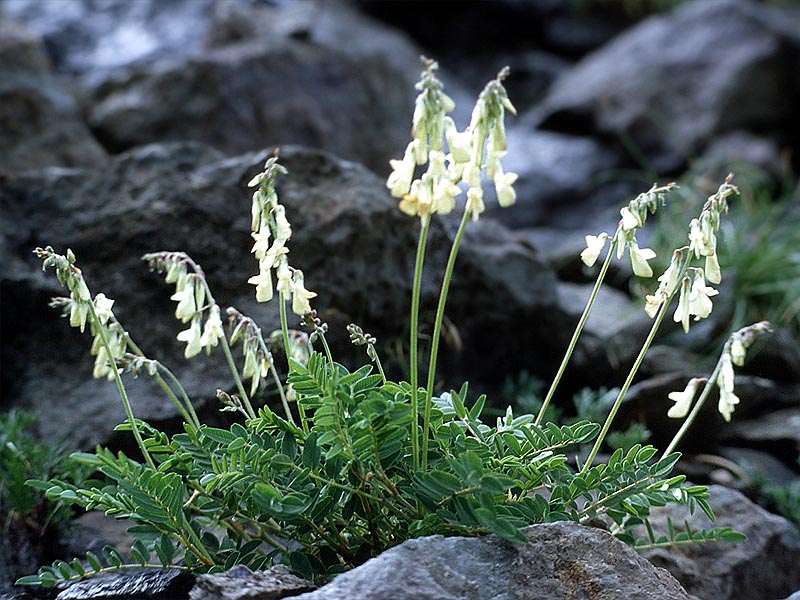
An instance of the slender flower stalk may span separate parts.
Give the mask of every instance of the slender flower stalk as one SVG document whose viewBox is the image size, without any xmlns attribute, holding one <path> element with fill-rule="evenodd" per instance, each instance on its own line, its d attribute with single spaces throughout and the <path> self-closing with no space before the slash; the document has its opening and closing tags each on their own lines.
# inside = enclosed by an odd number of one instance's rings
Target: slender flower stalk
<svg viewBox="0 0 800 600">
<path fill-rule="evenodd" d="M 411 393 L 411 411 L 412 419 L 417 419 L 419 413 L 418 396 L 419 392 L 418 373 L 418 363 L 419 308 L 423 267 L 426 243 L 431 219 L 427 219 L 422 222 L 416 254 L 414 276 L 412 288 L 412 294 L 410 318 L 410 349 L 409 370 Z M 418 426 L 414 423 L 411 429 L 411 444 L 413 456 L 413 465 L 416 470 L 419 466 L 419 438 Z"/>
<path fill-rule="evenodd" d="M 619 228 L 611 241 L 608 252 L 598 275 L 591 293 L 583 312 L 574 331 L 558 370 L 553 379 L 535 420 L 536 425 L 540 424 L 549 405 L 556 391 L 571 358 L 578 340 L 582 332 L 589 315 L 603 282 L 614 254 L 616 246 L 618 242 Z"/>
</svg>

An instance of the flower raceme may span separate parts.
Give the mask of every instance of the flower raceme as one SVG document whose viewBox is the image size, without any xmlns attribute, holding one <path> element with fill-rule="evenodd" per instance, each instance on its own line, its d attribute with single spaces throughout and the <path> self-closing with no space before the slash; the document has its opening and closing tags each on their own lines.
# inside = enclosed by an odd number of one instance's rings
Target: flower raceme
<svg viewBox="0 0 800 600">
<path fill-rule="evenodd" d="M 254 240 L 252 251 L 259 263 L 259 273 L 249 278 L 248 283 L 256 286 L 256 301 L 266 302 L 272 299 L 274 293 L 272 276 L 274 270 L 277 280 L 276 288 L 282 297 L 291 297 L 292 312 L 300 316 L 311 310 L 309 300 L 317 295 L 305 288 L 303 272 L 289 265 L 288 259 L 289 249 L 285 246 L 292 234 L 291 226 L 285 214 L 285 207 L 279 203 L 274 184 L 277 174 L 286 174 L 286 169 L 277 162 L 278 156 L 277 152 L 265 162 L 264 171 L 254 176 L 247 186 L 257 188 L 252 197 L 252 212 L 251 235 Z M 413 172 L 416 142 L 412 142 L 406 152 L 402 168 Z M 400 189 L 404 184 L 403 180 L 393 183 Z"/>
<path fill-rule="evenodd" d="M 508 207 L 516 202 L 516 193 L 513 186 L 519 176 L 515 173 L 503 171 L 500 160 L 507 153 L 505 131 L 503 120 L 505 110 L 517 114 L 502 85 L 502 80 L 508 75 L 505 68 L 482 92 L 474 108 L 469 126 L 463 131 L 458 131 L 452 118 L 446 114 L 454 109 L 454 102 L 444 93 L 442 84 L 436 76 L 437 62 L 424 59 L 425 68 L 417 88 L 421 91 L 416 100 L 412 128 L 412 141 L 408 144 L 402 159 L 389 161 L 392 170 L 385 184 L 393 196 L 400 199 L 399 210 L 410 216 L 417 216 L 425 223 L 433 213 L 448 214 L 455 208 L 455 200 L 463 191 L 459 184 L 463 182 L 467 187 L 466 208 L 472 219 L 477 220 L 485 208 L 481 178 L 483 172 L 493 181 L 499 206 Z M 416 167 L 426 165 L 428 169 L 418 178 L 414 178 Z"/>
</svg>

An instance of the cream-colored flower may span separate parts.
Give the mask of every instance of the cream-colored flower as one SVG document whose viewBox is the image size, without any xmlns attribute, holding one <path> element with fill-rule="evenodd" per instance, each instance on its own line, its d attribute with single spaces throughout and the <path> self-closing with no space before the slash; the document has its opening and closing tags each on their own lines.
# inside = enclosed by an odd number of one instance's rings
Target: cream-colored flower
<svg viewBox="0 0 800 600">
<path fill-rule="evenodd" d="M 271 235 L 269 227 L 263 227 L 260 231 L 251 233 L 251 237 L 256 241 L 251 250 L 251 253 L 254 253 L 257 260 L 262 261 L 265 257 L 271 246 Z"/>
<path fill-rule="evenodd" d="M 112 315 L 112 307 L 114 303 L 114 300 L 106 297 L 104 293 L 98 293 L 94 299 L 95 313 L 102 326 L 106 324 Z"/>
<path fill-rule="evenodd" d="M 466 210 L 470 211 L 471 215 L 473 221 L 477 221 L 480 215 L 485 209 L 485 205 L 483 199 L 483 189 L 470 187 L 467 192 L 467 203 Z"/>
<path fill-rule="evenodd" d="M 670 296 L 674 292 L 675 288 L 678 284 L 681 271 L 680 266 L 682 255 L 679 251 L 674 253 L 669 266 L 662 275 L 658 277 L 658 281 L 660 282 L 659 289 L 663 291 L 665 298 Z"/>
<path fill-rule="evenodd" d="M 512 186 L 519 176 L 512 172 L 504 173 L 499 166 L 493 178 L 494 181 L 498 202 L 501 207 L 507 207 L 513 205 L 516 200 L 516 192 Z"/>
<path fill-rule="evenodd" d="M 88 303 L 79 299 L 76 292 L 72 292 L 70 302 L 70 326 L 80 328 L 81 333 L 85 331 L 85 326 L 88 315 Z"/>
<path fill-rule="evenodd" d="M 586 266 L 590 267 L 594 265 L 597 259 L 604 248 L 610 236 L 605 231 L 596 236 L 592 235 L 585 235 L 586 247 L 581 253 L 580 257 L 582 261 Z"/>
<path fill-rule="evenodd" d="M 691 220 L 690 225 L 689 239 L 690 243 L 689 247 L 690 251 L 694 252 L 696 258 L 699 258 L 701 254 L 705 255 L 706 246 L 705 245 L 705 237 L 701 229 L 699 220 L 696 218 Z"/>
<path fill-rule="evenodd" d="M 629 207 L 623 207 L 620 211 L 622 219 L 622 228 L 626 231 L 630 231 L 634 229 L 641 228 L 643 224 L 639 216 L 633 212 Z"/>
<path fill-rule="evenodd" d="M 672 392 L 668 394 L 668 398 L 676 403 L 674 406 L 669 409 L 667 416 L 671 418 L 684 418 L 688 413 L 695 396 L 698 385 L 703 381 L 698 378 L 692 378 L 682 392 Z"/>
<path fill-rule="evenodd" d="M 721 271 L 716 252 L 706 256 L 705 261 L 705 271 L 707 279 L 714 284 L 719 284 L 721 281 Z"/>
<path fill-rule="evenodd" d="M 189 328 L 178 333 L 177 337 L 178 341 L 186 342 L 187 345 L 184 354 L 186 358 L 190 358 L 200 353 L 202 349 L 202 340 L 201 319 L 199 316 L 192 319 L 191 323 Z"/>
<path fill-rule="evenodd" d="M 434 186 L 433 204 L 432 208 L 433 212 L 440 214 L 449 214 L 455 207 L 455 197 L 462 193 L 463 190 L 458 186 L 452 183 L 449 178 L 443 176 Z"/>
<path fill-rule="evenodd" d="M 317 296 L 317 294 L 307 290 L 304 286 L 304 276 L 302 271 L 296 269 L 293 274 L 292 285 L 292 310 L 297 315 L 302 316 L 311 310 L 309 300 Z"/>
<path fill-rule="evenodd" d="M 646 295 L 645 312 L 650 318 L 654 318 L 666 299 L 666 297 L 660 288 L 659 288 L 654 295 Z"/>
<path fill-rule="evenodd" d="M 282 256 L 288 254 L 289 250 L 285 246 L 285 240 L 275 239 L 274 242 L 260 262 L 260 268 L 273 268 L 277 266 Z"/>
<path fill-rule="evenodd" d="M 720 389 L 718 406 L 718 410 L 725 420 L 726 422 L 730 422 L 736 405 L 740 402 L 740 399 L 731 391 Z"/>
<path fill-rule="evenodd" d="M 684 331 L 688 333 L 689 329 L 690 317 L 689 299 L 690 285 L 689 278 L 687 276 L 682 280 L 678 306 L 673 317 L 674 321 L 682 324 Z"/>
<path fill-rule="evenodd" d="M 185 281 L 183 286 L 179 286 L 175 293 L 171 296 L 171 300 L 178 302 L 175 313 L 175 317 L 185 323 L 192 319 L 197 311 L 194 282 L 190 279 Z"/>
<path fill-rule="evenodd" d="M 256 298 L 258 302 L 267 302 L 272 298 L 273 294 L 271 269 L 263 264 L 261 262 L 259 274 L 248 279 L 248 283 L 256 286 Z"/>
<path fill-rule="evenodd" d="M 408 144 L 404 156 L 402 160 L 390 160 L 392 171 L 387 180 L 386 185 L 391 191 L 393 197 L 401 198 L 410 191 L 416 165 L 415 154 L 420 143 L 415 140 Z"/>
<path fill-rule="evenodd" d="M 743 342 L 741 335 L 734 334 L 731 340 L 730 352 L 732 363 L 738 366 L 743 366 L 746 356 L 746 347 Z"/>
<path fill-rule="evenodd" d="M 185 277 L 186 273 L 186 266 L 181 260 L 174 260 L 169 263 L 164 281 L 169 284 L 176 283 L 181 277 Z"/>
<path fill-rule="evenodd" d="M 691 288 L 689 298 L 689 309 L 690 313 L 696 316 L 696 320 L 708 317 L 712 310 L 713 306 L 710 297 L 718 294 L 718 291 L 705 285 L 705 281 L 703 271 L 698 269 L 696 272 Z"/>
<path fill-rule="evenodd" d="M 718 384 L 720 388 L 732 392 L 734 388 L 735 375 L 733 367 L 732 358 L 730 353 L 726 352 L 721 358 L 721 366 Z"/>
<path fill-rule="evenodd" d="M 472 135 L 470 131 L 458 132 L 453 119 L 449 117 L 444 117 L 444 130 L 447 141 L 450 154 L 454 163 L 465 163 L 469 161 L 471 156 Z"/>
<path fill-rule="evenodd" d="M 224 330 L 222 321 L 220 317 L 220 311 L 218 305 L 214 304 L 211 308 L 208 319 L 206 321 L 200 341 L 201 345 L 205 348 L 207 353 L 210 353 L 211 348 L 217 346 L 219 341 L 224 335 Z"/>
<path fill-rule="evenodd" d="M 275 234 L 276 240 L 281 240 L 284 242 L 290 238 L 292 233 L 291 227 L 285 215 L 285 207 L 278 204 L 273 209 L 275 220 L 276 229 Z"/>
<path fill-rule="evenodd" d="M 653 272 L 647 261 L 656 257 L 656 253 L 651 248 L 644 248 L 640 249 L 635 241 L 631 241 L 628 245 L 633 270 L 635 275 L 642 277 L 652 277 Z"/>
<path fill-rule="evenodd" d="M 277 280 L 276 289 L 280 292 L 287 294 L 291 293 L 291 286 L 292 274 L 287 261 L 284 256 L 279 263 L 276 272 Z"/>
</svg>

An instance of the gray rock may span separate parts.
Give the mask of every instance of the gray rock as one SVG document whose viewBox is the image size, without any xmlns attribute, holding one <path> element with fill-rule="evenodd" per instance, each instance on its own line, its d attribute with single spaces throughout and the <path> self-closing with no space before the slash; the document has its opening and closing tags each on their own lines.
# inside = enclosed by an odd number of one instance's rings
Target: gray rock
<svg viewBox="0 0 800 600">
<path fill-rule="evenodd" d="M 388 598 L 397 600 L 563 600 L 570 598 L 615 598 L 664 600 L 690 598 L 677 582 L 663 570 L 656 568 L 630 548 L 599 529 L 564 522 L 532 526 L 525 531 L 531 543 L 524 545 L 514 544 L 493 536 L 482 538 L 446 538 L 435 536 L 407 541 L 351 571 L 341 575 L 317 591 L 297 596 L 298 600 L 382 600 Z"/>
<path fill-rule="evenodd" d="M 520 176 L 515 186 L 518 199 L 517 203 L 507 208 L 492 208 L 490 214 L 508 226 L 515 228 L 543 226 L 569 228 L 583 227 L 590 223 L 594 223 L 602 209 L 609 208 L 611 202 L 618 208 L 627 203 L 624 195 L 600 196 L 609 202 L 604 204 L 596 201 L 598 197 L 598 180 L 601 175 L 619 164 L 619 158 L 599 142 L 588 137 L 581 137 L 531 129 L 523 117 L 520 124 L 510 124 L 507 134 L 509 153 L 504 162 L 504 170 L 516 172 Z"/>
<path fill-rule="evenodd" d="M 746 442 L 760 444 L 784 444 L 790 454 L 797 455 L 800 451 L 800 408 L 796 407 L 771 411 L 756 418 L 734 423 L 726 430 L 725 435 L 726 439 L 742 440 Z M 800 395 L 794 399 L 800 405 Z"/>
<path fill-rule="evenodd" d="M 800 600 L 800 590 L 798 590 L 783 600 Z"/>
<path fill-rule="evenodd" d="M 59 84 L 52 75 L 40 39 L 18 22 L 0 17 L 0 172 L 52 166 L 79 166 L 96 164 L 105 158 L 105 152 L 94 139 L 79 114 L 76 102 Z"/>
<path fill-rule="evenodd" d="M 710 137 L 735 130 L 758 130 L 760 134 L 786 134 L 791 128 L 793 108 L 797 104 L 798 74 L 794 67 L 800 59 L 800 22 L 796 13 L 771 9 L 760 4 L 739 0 L 714 0 L 689 3 L 668 14 L 651 17 L 625 32 L 583 60 L 555 82 L 541 108 L 542 127 L 585 135 L 595 131 L 614 136 L 624 131 L 659 172 L 673 170 L 705 145 Z"/>
<path fill-rule="evenodd" d="M 737 491 L 713 484 L 709 489 L 711 496 L 709 500 L 717 518 L 713 525 L 699 509 L 688 521 L 694 530 L 718 526 L 730 526 L 746 535 L 748 540 L 736 544 L 714 543 L 684 546 L 648 551 L 644 553 L 651 562 L 668 570 L 679 580 L 688 592 L 701 600 L 731 600 L 745 598 L 749 600 L 772 600 L 783 597 L 800 587 L 800 530 L 783 518 L 769 513 Z M 666 533 L 666 517 L 670 515 L 678 528 L 686 516 L 679 507 L 671 505 L 661 510 L 650 520 L 657 532 Z"/>
<path fill-rule="evenodd" d="M 294 575 L 284 565 L 276 565 L 266 571 L 252 572 L 246 567 L 242 566 L 235 567 L 223 573 L 214 575 L 200 575 L 197 580 L 189 595 L 190 600 L 278 600 L 288 597 L 292 597 L 315 590 L 316 586 Z"/>
<path fill-rule="evenodd" d="M 122 574 L 106 574 L 93 577 L 70 584 L 56 596 L 56 600 L 97 600 L 102 599 L 167 597 L 168 598 L 185 597 L 195 580 L 195 576 L 188 573 L 172 569 L 148 569 L 135 574 L 126 573 Z"/>
<path fill-rule="evenodd" d="M 213 397 L 215 388 L 230 388 L 230 378 L 221 358 L 185 360 L 175 336 L 183 326 L 172 318 L 171 289 L 138 259 L 145 251 L 184 250 L 202 264 L 216 298 L 222 306 L 233 305 L 258 320 L 267 333 L 278 327 L 277 303 L 256 304 L 252 287 L 245 282 L 258 268 L 251 256 L 249 179 L 258 172 L 269 153 L 261 152 L 228 159 L 198 143 L 145 146 L 115 158 L 99 170 L 51 170 L 8 178 L 0 182 L 0 208 L 5 216 L 2 232 L 9 258 L 2 263 L 3 398 L 48 416 L 40 421 L 41 434 L 48 438 L 66 434 L 71 444 L 86 448 L 103 440 L 124 417 L 113 383 L 92 379 L 87 337 L 70 328 L 47 304 L 51 295 L 64 295 L 51 274 L 44 275 L 30 249 L 44 244 L 74 249 L 91 289 L 116 299 L 115 313 L 148 354 L 163 360 L 175 371 L 206 416 L 213 418 L 218 406 Z M 362 167 L 317 151 L 284 147 L 281 158 L 291 174 L 279 181 L 279 193 L 293 227 L 292 262 L 305 270 L 307 286 L 320 294 L 315 305 L 330 325 L 329 340 L 345 358 L 350 346 L 344 326 L 354 320 L 387 344 L 404 333 L 419 223 L 401 214 L 380 179 Z M 447 314 L 453 333 L 442 346 L 443 373 L 457 382 L 501 381 L 505 374 L 534 364 L 552 369 L 555 345 L 565 347 L 559 333 L 570 319 L 558 305 L 554 275 L 528 247 L 515 241 L 505 228 L 486 219 L 467 230 L 452 285 Z M 436 220 L 432 227 L 422 294 L 423 323 L 430 323 L 453 234 L 450 221 Z M 143 378 L 128 383 L 137 416 L 167 428 L 177 424 L 174 408 L 151 382 Z M 547 321 L 553 329 L 532 328 L 520 336 L 520 324 Z M 115 444 L 129 437 L 119 433 Z"/>
</svg>

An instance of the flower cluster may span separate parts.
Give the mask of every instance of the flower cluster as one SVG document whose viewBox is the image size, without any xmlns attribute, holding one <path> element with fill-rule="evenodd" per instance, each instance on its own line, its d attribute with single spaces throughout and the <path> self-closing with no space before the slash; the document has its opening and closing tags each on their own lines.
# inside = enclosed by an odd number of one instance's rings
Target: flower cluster
<svg viewBox="0 0 800 600">
<path fill-rule="evenodd" d="M 743 366 L 746 355 L 746 351 L 757 337 L 771 330 L 769 322 L 763 321 L 743 328 L 733 333 L 725 346 L 721 360 L 721 369 L 717 382 L 719 389 L 719 397 L 718 410 L 726 421 L 730 421 L 735 405 L 739 403 L 739 399 L 734 392 L 734 372 L 733 365 Z"/>
<path fill-rule="evenodd" d="M 274 269 L 277 281 L 275 286 L 279 293 L 292 298 L 292 311 L 300 317 L 311 309 L 309 300 L 317 295 L 305 288 L 303 272 L 290 266 L 287 257 L 289 251 L 286 244 L 293 232 L 285 214 L 285 209 L 278 201 L 274 186 L 276 176 L 288 172 L 278 161 L 277 150 L 273 156 L 265 162 L 264 171 L 258 174 L 248 183 L 248 187 L 257 187 L 252 198 L 252 211 L 251 234 L 255 242 L 252 249 L 259 263 L 259 274 L 250 278 L 247 282 L 256 286 L 256 298 L 258 302 L 267 302 L 274 296 L 272 274 Z"/>
<path fill-rule="evenodd" d="M 458 130 L 452 118 L 446 115 L 455 108 L 452 99 L 444 93 L 442 84 L 435 75 L 439 65 L 434 61 L 423 59 L 426 67 L 416 88 L 421 91 L 416 100 L 412 129 L 412 140 L 406 148 L 403 159 L 390 161 L 392 171 L 386 183 L 393 196 L 401 199 L 399 209 L 410 216 L 418 216 L 425 224 L 433 213 L 448 214 L 455 208 L 455 198 L 464 191 L 457 185 L 462 181 L 467 184 L 467 210 L 475 221 L 485 209 L 481 179 L 482 171 L 493 180 L 499 204 L 505 208 L 515 202 L 516 194 L 512 186 L 518 176 L 514 173 L 503 171 L 500 160 L 507 152 L 504 118 L 505 110 L 517 114 L 501 82 L 509 72 L 505 68 L 485 87 L 474 108 L 469 126 L 463 132 Z M 427 169 L 418 179 L 414 178 L 416 167 L 427 164 Z"/>
<path fill-rule="evenodd" d="M 743 366 L 747 351 L 757 337 L 772 330 L 768 321 L 762 321 L 740 329 L 733 333 L 725 345 L 716 371 L 716 383 L 719 389 L 718 410 L 725 420 L 729 422 L 735 409 L 740 400 L 734 392 L 734 383 L 735 379 L 734 366 Z M 671 392 L 667 397 L 676 403 L 666 414 L 672 418 L 682 418 L 686 416 L 695 397 L 698 387 L 702 383 L 706 383 L 706 388 L 698 401 L 701 404 L 708 392 L 708 386 L 714 384 L 714 377 L 710 380 L 695 378 L 691 379 L 683 392 Z"/>
<path fill-rule="evenodd" d="M 660 205 L 664 204 L 666 194 L 677 188 L 676 184 L 672 183 L 663 186 L 653 185 L 650 190 L 641 194 L 620 210 L 621 218 L 614 238 L 604 231 L 596 236 L 590 235 L 585 236 L 587 248 L 581 253 L 581 260 L 589 267 L 593 266 L 608 241 L 613 238 L 617 243 L 617 259 L 621 259 L 626 247 L 628 249 L 634 274 L 641 277 L 650 277 L 654 274 L 648 262 L 656 256 L 655 252 L 649 248 L 640 248 L 636 239 L 636 231 L 644 226 L 648 213 L 654 213 Z"/>
<path fill-rule="evenodd" d="M 689 245 L 677 250 L 674 254 L 667 270 L 659 278 L 660 285 L 654 294 L 647 296 L 645 309 L 650 317 L 654 317 L 662 305 L 669 300 L 680 284 L 679 303 L 673 317 L 675 322 L 679 322 L 688 333 L 691 315 L 695 317 L 695 321 L 708 317 L 712 309 L 711 297 L 719 292 L 705 284 L 706 277 L 711 283 L 717 284 L 721 283 L 721 273 L 716 251 L 716 234 L 720 225 L 720 216 L 728 210 L 727 198 L 738 191 L 731 183 L 732 178 L 730 174 L 716 192 L 708 198 L 699 217 L 690 221 Z M 692 257 L 705 257 L 705 268 L 686 268 Z"/>
<path fill-rule="evenodd" d="M 180 252 L 160 252 L 144 255 L 143 260 L 147 261 L 151 269 L 166 273 L 165 282 L 176 285 L 175 292 L 170 298 L 177 303 L 175 317 L 184 323 L 189 323 L 189 328 L 178 333 L 177 340 L 186 343 L 184 357 L 189 358 L 199 354 L 204 348 L 209 355 L 212 348 L 217 346 L 224 333 L 219 307 L 214 301 L 209 292 L 202 269 L 187 254 Z"/>
<path fill-rule="evenodd" d="M 66 255 L 56 254 L 51 246 L 44 248 L 35 248 L 34 253 L 43 260 L 43 270 L 51 266 L 55 268 L 59 282 L 70 290 L 69 298 L 53 298 L 50 305 L 62 309 L 65 316 L 69 316 L 70 326 L 78 328 L 83 333 L 88 321 L 93 339 L 91 347 L 91 354 L 96 357 L 93 372 L 95 378 L 107 377 L 110 381 L 114 379 L 117 360 L 122 358 L 127 348 L 126 333 L 114 317 L 112 310 L 114 300 L 108 298 L 102 293 L 98 293 L 93 301 L 87 285 L 79 268 L 75 266 L 75 257 L 72 251 L 68 249 Z"/>
</svg>

